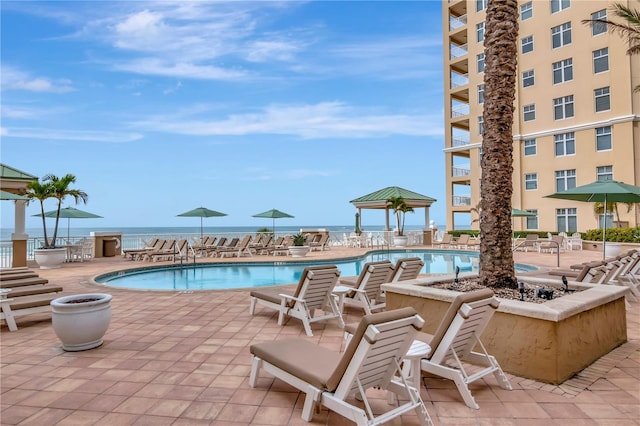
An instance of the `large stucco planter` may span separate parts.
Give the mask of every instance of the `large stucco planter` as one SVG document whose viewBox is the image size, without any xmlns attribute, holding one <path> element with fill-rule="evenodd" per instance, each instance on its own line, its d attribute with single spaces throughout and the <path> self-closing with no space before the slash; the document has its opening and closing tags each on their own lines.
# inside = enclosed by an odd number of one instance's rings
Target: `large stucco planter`
<svg viewBox="0 0 640 426">
<path fill-rule="evenodd" d="M 553 384 L 560 384 L 618 346 L 627 341 L 625 295 L 628 290 L 623 287 L 608 285 L 589 285 L 570 282 L 570 288 L 583 288 L 584 290 L 539 304 L 512 300 L 500 299 L 500 305 L 482 336 L 482 341 L 489 352 L 497 358 L 504 371 L 522 377 Z M 431 278 L 421 278 L 396 284 L 383 284 L 387 297 L 387 310 L 412 305 L 426 321 L 423 331 L 433 334 L 437 328 L 441 319 L 457 292 L 430 287 L 435 281 L 442 281 L 443 277 Z M 538 278 L 520 277 L 524 281 L 549 288 L 558 282 Z"/>
<path fill-rule="evenodd" d="M 100 293 L 89 293 L 66 296 L 55 299 L 51 302 L 52 312 L 52 325 L 56 334 L 62 343 L 62 348 L 66 351 L 81 351 L 95 348 L 103 344 L 103 338 L 108 328 L 111 317 L 111 305 L 112 295 Z"/>
<path fill-rule="evenodd" d="M 34 257 L 37 264 L 39 265 L 40 269 L 55 269 L 60 268 L 63 263 L 65 262 L 66 258 L 67 249 L 63 247 L 61 248 L 34 249 Z"/>
</svg>

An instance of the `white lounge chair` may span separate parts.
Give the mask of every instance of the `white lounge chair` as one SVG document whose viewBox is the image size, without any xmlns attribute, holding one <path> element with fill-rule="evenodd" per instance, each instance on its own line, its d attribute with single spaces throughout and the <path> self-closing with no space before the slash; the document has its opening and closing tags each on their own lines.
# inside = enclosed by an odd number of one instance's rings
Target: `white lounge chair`
<svg viewBox="0 0 640 426">
<path fill-rule="evenodd" d="M 316 403 L 324 406 L 361 426 L 378 425 L 410 411 L 415 411 L 421 426 L 433 425 L 418 390 L 401 374 L 400 363 L 413 341 L 414 335 L 425 323 L 411 307 L 364 316 L 344 353 L 335 352 L 304 339 L 292 339 L 273 341 L 256 344 L 249 347 L 253 357 L 249 383 L 251 387 L 255 387 L 262 369 L 306 394 L 301 418 L 308 422 L 312 420 Z M 375 417 L 365 391 L 370 388 L 380 388 L 405 397 L 408 401 Z M 358 404 L 354 396 L 359 395 L 364 404 Z"/>
<path fill-rule="evenodd" d="M 340 279 L 340 286 L 354 287 L 350 291 L 346 292 L 340 303 L 349 306 L 362 308 L 366 314 L 370 314 L 375 310 L 382 309 L 387 305 L 382 296 L 381 284 L 389 282 L 389 278 L 395 266 L 389 261 L 385 261 L 371 262 L 365 264 L 361 272 L 355 280 L 351 277 L 347 279 Z"/>
<path fill-rule="evenodd" d="M 454 299 L 433 336 L 423 335 L 417 339 L 423 340 L 431 346 L 431 354 L 420 361 L 421 370 L 431 374 L 453 380 L 466 405 L 471 408 L 479 409 L 467 385 L 489 374 L 493 374 L 500 385 L 503 389 L 511 390 L 511 386 L 494 356 L 489 355 L 479 338 L 500 303 L 489 288 L 460 294 Z M 469 375 L 463 363 L 472 364 L 476 369 Z"/>
<path fill-rule="evenodd" d="M 338 280 L 340 272 L 335 265 L 325 265 L 305 268 L 295 291 L 291 292 L 276 288 L 255 290 L 250 292 L 250 314 L 254 315 L 256 305 L 259 304 L 265 307 L 278 311 L 278 325 L 284 325 L 284 316 L 290 316 L 301 320 L 307 335 L 312 337 L 311 323 L 336 318 L 341 328 L 345 327 L 342 316 L 332 292 Z M 316 310 L 321 310 L 324 314 L 320 316 L 314 316 Z"/>
</svg>

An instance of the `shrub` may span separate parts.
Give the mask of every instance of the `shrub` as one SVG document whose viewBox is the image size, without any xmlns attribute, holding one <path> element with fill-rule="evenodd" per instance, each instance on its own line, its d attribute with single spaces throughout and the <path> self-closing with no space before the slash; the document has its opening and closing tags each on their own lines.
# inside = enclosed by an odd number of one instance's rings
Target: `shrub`
<svg viewBox="0 0 640 426">
<path fill-rule="evenodd" d="M 608 228 L 605 235 L 606 241 L 613 242 L 619 242 L 640 243 L 640 227 L 633 228 Z M 594 229 L 588 230 L 584 233 L 582 233 L 582 239 L 590 241 L 602 241 L 603 231 L 600 227 L 599 229 Z"/>
</svg>

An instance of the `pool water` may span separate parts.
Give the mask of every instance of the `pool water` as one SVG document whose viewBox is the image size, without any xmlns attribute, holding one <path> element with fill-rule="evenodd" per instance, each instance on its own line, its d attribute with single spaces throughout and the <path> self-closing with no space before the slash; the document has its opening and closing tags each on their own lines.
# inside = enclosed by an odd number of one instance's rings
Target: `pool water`
<svg viewBox="0 0 640 426">
<path fill-rule="evenodd" d="M 425 263 L 421 273 L 453 273 L 457 265 L 461 272 L 478 272 L 478 252 L 422 250 L 373 251 L 362 257 L 328 261 L 300 262 L 257 262 L 202 264 L 179 267 L 171 266 L 143 268 L 106 274 L 98 277 L 94 281 L 110 286 L 134 289 L 157 290 L 211 290 L 234 289 L 269 286 L 280 284 L 297 283 L 305 267 L 324 264 L 336 264 L 341 272 L 341 276 L 354 276 L 359 275 L 364 265 L 369 262 L 389 259 L 394 264 L 399 258 L 420 257 Z M 522 271 L 537 269 L 526 265 L 517 265 L 516 269 Z"/>
</svg>

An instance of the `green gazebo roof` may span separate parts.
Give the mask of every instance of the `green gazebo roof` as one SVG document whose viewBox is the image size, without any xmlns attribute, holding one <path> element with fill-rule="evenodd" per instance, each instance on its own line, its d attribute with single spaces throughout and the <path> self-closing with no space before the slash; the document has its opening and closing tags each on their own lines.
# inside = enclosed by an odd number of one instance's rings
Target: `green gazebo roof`
<svg viewBox="0 0 640 426">
<path fill-rule="evenodd" d="M 22 171 L 16 169 L 0 163 L 0 178 L 10 180 L 19 180 L 30 181 L 37 180 L 38 178 Z"/>
<path fill-rule="evenodd" d="M 397 196 L 404 198 L 407 204 L 412 207 L 427 207 L 438 200 L 431 197 L 424 195 L 396 186 L 390 186 L 350 201 L 355 206 L 361 208 L 376 208 L 385 209 L 387 205 L 387 200 L 392 197 Z"/>
</svg>

